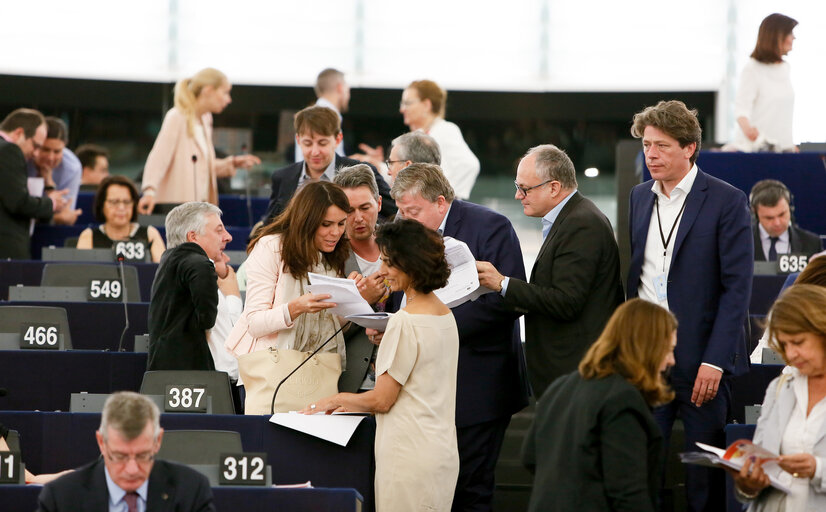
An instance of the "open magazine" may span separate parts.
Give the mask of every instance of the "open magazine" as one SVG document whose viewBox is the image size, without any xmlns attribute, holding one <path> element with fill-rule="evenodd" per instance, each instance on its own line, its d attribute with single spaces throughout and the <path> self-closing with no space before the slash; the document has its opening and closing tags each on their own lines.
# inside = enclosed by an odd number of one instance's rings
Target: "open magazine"
<svg viewBox="0 0 826 512">
<path fill-rule="evenodd" d="M 695 445 L 706 451 L 702 452 L 685 452 L 678 454 L 682 463 L 722 468 L 729 468 L 739 471 L 749 457 L 754 457 L 764 470 L 770 469 L 777 466 L 779 455 L 769 451 L 747 439 L 741 439 L 733 442 L 726 450 L 698 442 Z M 790 489 L 781 483 L 773 476 L 769 475 L 771 486 L 785 493 L 789 493 Z"/>
</svg>

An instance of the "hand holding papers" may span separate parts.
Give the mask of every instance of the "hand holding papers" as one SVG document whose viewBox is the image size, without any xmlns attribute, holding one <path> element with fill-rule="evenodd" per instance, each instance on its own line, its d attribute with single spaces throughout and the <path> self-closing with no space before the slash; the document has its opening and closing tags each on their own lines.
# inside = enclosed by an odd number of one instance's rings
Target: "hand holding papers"
<svg viewBox="0 0 826 512">
<path fill-rule="evenodd" d="M 374 312 L 368 303 L 362 298 L 354 281 L 350 279 L 342 278 L 338 278 L 312 273 L 308 274 L 310 284 L 307 288 L 311 293 L 318 294 L 327 294 L 331 295 L 330 302 L 334 302 L 338 305 L 329 311 L 343 317 L 356 314 L 369 314 Z"/>
<path fill-rule="evenodd" d="M 450 237 L 444 237 L 445 255 L 450 270 L 450 274 L 446 287 L 433 291 L 441 301 L 451 308 L 455 307 L 469 300 L 476 300 L 479 296 L 494 291 L 480 285 L 476 268 L 475 258 L 465 243 Z"/>
<path fill-rule="evenodd" d="M 751 460 L 752 464 L 756 464 L 765 469 L 776 467 L 779 456 L 746 439 L 734 441 L 726 450 L 697 442 L 698 447 L 702 448 L 706 452 L 687 452 L 678 454 L 683 463 L 707 466 L 738 471 L 742 468 L 747 460 Z M 791 489 L 774 476 L 769 475 L 770 485 L 775 488 L 785 493 L 789 493 Z"/>
</svg>

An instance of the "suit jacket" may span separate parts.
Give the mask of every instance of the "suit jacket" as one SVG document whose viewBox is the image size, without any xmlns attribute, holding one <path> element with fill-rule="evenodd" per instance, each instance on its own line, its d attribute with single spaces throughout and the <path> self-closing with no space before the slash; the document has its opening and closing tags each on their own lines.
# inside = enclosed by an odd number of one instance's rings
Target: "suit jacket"
<svg viewBox="0 0 826 512">
<path fill-rule="evenodd" d="M 346 347 L 346 368 L 342 373 L 339 380 L 338 387 L 340 392 L 358 392 L 367 374 L 372 357 L 377 347 L 370 341 L 363 327 L 353 324 L 346 330 L 344 335 Z M 349 258 L 345 264 L 345 277 L 353 271 L 362 272 L 354 253 L 351 249 Z"/>
<path fill-rule="evenodd" d="M 767 387 L 761 411 L 754 437 L 754 442 L 775 453 L 780 453 L 780 447 L 784 434 L 797 403 L 797 398 L 794 391 L 795 380 L 805 378 L 794 368 L 790 374 L 777 377 Z M 808 487 L 808 510 L 826 510 L 826 478 L 819 481 L 813 480 Z M 826 457 L 826 421 L 820 425 L 815 437 L 814 448 L 812 455 L 822 460 Z M 753 502 L 748 512 L 763 511 L 766 504 L 766 500 L 770 494 L 780 492 L 768 487 Z M 787 485 L 791 483 L 791 475 L 782 471 L 777 465 L 767 468 L 768 473 Z M 799 404 L 805 410 L 808 404 Z"/>
<path fill-rule="evenodd" d="M 488 293 L 473 301 L 469 301 L 452 309 L 458 328 L 460 341 L 457 380 L 456 425 L 458 429 L 511 415 L 527 406 L 527 384 L 525 379 L 524 362 L 517 320 L 519 315 L 504 308 L 502 297 L 497 293 Z M 486 207 L 455 199 L 448 213 L 444 233 L 467 244 L 475 259 L 491 262 L 504 274 L 524 279 L 525 275 L 521 250 L 518 239 L 510 222 L 506 217 Z M 394 294 L 395 308 L 402 294 Z"/>
<path fill-rule="evenodd" d="M 790 253 L 797 254 L 803 254 L 810 256 L 823 250 L 820 236 L 814 233 L 790 224 L 788 229 L 789 233 Z M 759 224 L 755 221 L 752 226 L 754 250 L 754 261 L 767 261 L 763 248 L 762 241 L 760 237 Z"/>
<path fill-rule="evenodd" d="M 149 477 L 146 510 L 154 512 L 199 512 L 214 511 L 213 495 L 207 478 L 189 467 L 162 460 L 155 460 Z M 38 498 L 38 512 L 108 512 L 108 490 L 105 477 L 103 459 L 99 459 L 45 485 Z"/>
<path fill-rule="evenodd" d="M 526 467 L 535 472 L 534 486 L 528 510 L 532 512 L 615 511 L 655 511 L 664 459 L 664 442 L 663 435 L 640 392 L 617 373 L 598 379 L 583 379 L 577 371 L 556 380 L 537 403 L 535 419 L 523 444 L 522 460 Z"/>
<path fill-rule="evenodd" d="M 147 370 L 214 370 L 214 364 L 206 337 L 206 330 L 212 328 L 217 316 L 218 297 L 217 278 L 213 264 L 201 247 L 194 243 L 188 242 L 164 252 L 153 282 L 148 318 L 148 324 L 150 337 Z"/>
<path fill-rule="evenodd" d="M 284 167 L 273 172 L 272 177 L 271 197 L 264 223 L 266 224 L 283 211 L 295 193 L 298 186 L 299 179 L 303 169 L 304 162 L 302 161 Z M 392 217 L 397 211 L 395 202 L 390 195 L 390 188 L 374 166 L 368 164 L 374 174 L 382 201 L 380 216 L 385 219 Z M 364 163 L 360 161 L 335 155 L 335 166 L 336 172 L 343 167 Z"/>
<path fill-rule="evenodd" d="M 29 195 L 27 185 L 27 176 L 26 163 L 22 150 L 15 144 L 0 138 L 0 206 L 0 259 L 10 258 L 27 260 L 31 258 L 29 228 L 31 219 L 47 220 L 52 217 L 53 208 L 51 199 L 47 197 L 36 197 Z"/>
<path fill-rule="evenodd" d="M 748 356 L 744 326 L 750 301 L 753 269 L 753 245 L 749 210 L 745 194 L 727 183 L 699 170 L 687 200 L 676 235 L 667 282 L 668 305 L 679 323 L 673 375 L 685 381 L 693 382 L 700 364 L 705 362 L 722 368 L 726 374 L 740 375 L 748 370 Z M 627 285 L 628 298 L 636 297 L 640 282 L 646 242 L 654 204 L 653 180 L 633 187 L 630 198 L 629 220 L 632 252 Z"/>
<path fill-rule="evenodd" d="M 565 204 L 544 241 L 532 271 L 530 282 L 510 277 L 505 297 L 505 305 L 525 315 L 527 365 L 534 394 L 538 399 L 553 380 L 576 369 L 585 352 L 601 333 L 607 321 L 624 298 L 621 280 L 618 248 L 610 222 L 592 202 L 577 192 Z"/>
</svg>

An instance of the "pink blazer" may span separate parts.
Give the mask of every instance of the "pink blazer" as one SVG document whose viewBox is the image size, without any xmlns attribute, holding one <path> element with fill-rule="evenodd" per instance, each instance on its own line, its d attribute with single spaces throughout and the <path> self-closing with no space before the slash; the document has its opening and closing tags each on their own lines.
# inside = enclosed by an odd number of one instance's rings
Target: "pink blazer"
<svg viewBox="0 0 826 512">
<path fill-rule="evenodd" d="M 206 154 L 194 137 L 188 135 L 186 116 L 175 107 L 167 112 L 160 131 L 145 164 L 141 189 L 152 188 L 156 191 L 156 201 L 162 203 L 181 203 L 191 201 L 205 201 L 218 205 L 216 168 L 231 165 L 228 159 L 216 160 L 212 139 L 212 115 L 208 113 L 201 116 L 208 148 Z M 196 197 L 196 179 L 201 187 L 202 180 L 208 180 L 208 197 Z M 196 164 L 191 161 L 194 154 L 197 158 Z"/>
</svg>

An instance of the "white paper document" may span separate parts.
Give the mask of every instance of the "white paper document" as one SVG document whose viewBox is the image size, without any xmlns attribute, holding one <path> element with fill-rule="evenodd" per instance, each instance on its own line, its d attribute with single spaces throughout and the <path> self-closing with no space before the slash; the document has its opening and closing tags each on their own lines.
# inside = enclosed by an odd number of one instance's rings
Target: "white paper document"
<svg viewBox="0 0 826 512">
<path fill-rule="evenodd" d="M 742 454 L 729 454 L 732 448 L 723 449 L 699 442 L 694 442 L 697 446 L 706 451 L 702 452 L 684 452 L 679 454 L 681 462 L 691 464 L 712 467 L 719 467 L 724 466 L 739 471 L 743 466 L 746 457 Z M 785 493 L 790 493 L 790 488 L 778 480 L 775 476 L 769 475 L 770 483 L 771 486 Z M 775 459 L 766 459 L 762 464 L 764 468 L 777 464 Z M 776 455 L 770 454 L 757 445 L 753 445 L 760 454 Z"/>
<path fill-rule="evenodd" d="M 469 300 L 475 300 L 483 294 L 493 292 L 493 290 L 481 286 L 479 282 L 475 258 L 465 243 L 450 237 L 444 237 L 445 255 L 450 270 L 450 274 L 446 287 L 433 291 L 441 301 L 451 308 L 455 307 Z"/>
<path fill-rule="evenodd" d="M 295 412 L 276 413 L 270 418 L 270 422 L 343 446 L 347 445 L 356 429 L 365 416 L 364 415 L 338 414 L 328 415 L 321 413 L 310 415 L 302 414 Z"/>
<path fill-rule="evenodd" d="M 312 273 L 308 273 L 310 284 L 307 288 L 311 293 L 318 294 L 328 294 L 332 297 L 327 301 L 337 303 L 336 307 L 330 309 L 329 311 L 344 317 L 350 315 L 369 314 L 374 312 L 371 306 L 362 298 L 354 281 L 350 279 L 333 277 Z"/>
<path fill-rule="evenodd" d="M 392 316 L 392 313 L 382 312 L 351 315 L 346 316 L 345 318 L 362 327 L 374 329 L 383 332 L 386 330 L 387 323 Z"/>
<path fill-rule="evenodd" d="M 29 195 L 35 197 L 41 197 L 45 189 L 45 182 L 44 178 L 40 177 L 28 177 L 27 182 L 27 187 Z M 33 233 L 35 225 L 35 219 L 31 219 L 30 224 L 30 231 L 29 235 L 31 236 Z"/>
</svg>

